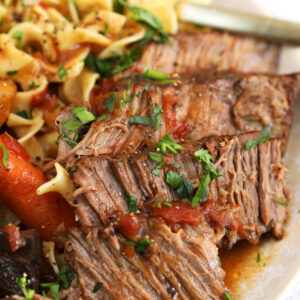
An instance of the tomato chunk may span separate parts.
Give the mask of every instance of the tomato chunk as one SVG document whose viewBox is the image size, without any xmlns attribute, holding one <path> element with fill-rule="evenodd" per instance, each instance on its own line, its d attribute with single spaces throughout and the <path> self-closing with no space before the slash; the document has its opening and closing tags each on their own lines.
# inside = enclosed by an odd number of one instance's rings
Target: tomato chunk
<svg viewBox="0 0 300 300">
<path fill-rule="evenodd" d="M 38 107 L 42 106 L 43 107 L 49 112 L 53 112 L 55 110 L 56 102 L 57 104 L 57 99 L 56 95 L 52 93 L 47 89 L 46 89 L 35 95 L 34 96 L 31 101 L 31 106 L 34 107 Z"/>
<path fill-rule="evenodd" d="M 156 207 L 153 211 L 153 215 L 156 217 L 161 217 L 168 221 L 172 223 L 181 223 L 179 222 L 187 223 L 192 225 L 196 225 L 200 224 L 201 219 L 201 215 L 200 211 L 196 208 L 193 208 L 189 205 L 184 203 L 176 202 L 171 202 L 172 206 L 168 206 L 162 205 L 161 208 Z"/>
<path fill-rule="evenodd" d="M 18 227 L 14 225 L 9 224 L 3 227 L 4 231 L 7 233 L 6 238 L 12 251 L 13 252 L 17 251 L 20 248 L 24 246 L 25 246 L 26 242 L 24 238 L 22 237 Z"/>
<path fill-rule="evenodd" d="M 128 236 L 131 237 L 135 236 L 138 232 L 140 227 L 140 221 L 136 215 L 131 213 L 130 214 L 124 215 L 119 218 L 118 229 Z"/>
</svg>

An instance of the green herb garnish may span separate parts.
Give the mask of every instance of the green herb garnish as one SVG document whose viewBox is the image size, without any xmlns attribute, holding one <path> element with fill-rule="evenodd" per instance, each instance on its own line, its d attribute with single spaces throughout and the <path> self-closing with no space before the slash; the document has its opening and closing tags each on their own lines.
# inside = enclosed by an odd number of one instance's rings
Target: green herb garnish
<svg viewBox="0 0 300 300">
<path fill-rule="evenodd" d="M 157 131 L 160 125 L 162 117 L 162 104 L 151 104 L 151 117 L 153 125 L 154 131 Z"/>
<path fill-rule="evenodd" d="M 64 77 L 68 75 L 68 74 L 64 67 L 62 63 L 59 65 L 59 68 L 58 73 L 59 79 L 63 79 Z"/>
<path fill-rule="evenodd" d="M 172 203 L 168 202 L 160 202 L 162 203 L 158 203 L 157 206 L 160 210 L 162 207 L 162 205 L 169 207 L 172 207 L 174 205 Z"/>
<path fill-rule="evenodd" d="M 94 115 L 89 111 L 88 111 L 86 107 L 76 107 L 71 110 L 71 111 L 74 115 L 76 118 L 80 120 L 82 124 L 86 124 L 91 122 L 95 120 L 96 119 Z"/>
<path fill-rule="evenodd" d="M 169 170 L 166 176 L 166 181 L 173 189 L 177 189 L 182 184 L 184 180 L 182 174 L 177 173 L 172 171 L 173 170 Z"/>
<path fill-rule="evenodd" d="M 6 75 L 7 73 L 7 76 L 13 76 L 18 73 L 18 70 L 13 70 L 11 71 L 7 71 Z"/>
<path fill-rule="evenodd" d="M 155 167 L 152 171 L 152 175 L 153 174 L 156 176 L 160 176 L 160 170 L 162 167 L 164 163 L 164 161 L 163 161 Z"/>
<path fill-rule="evenodd" d="M 269 140 L 270 138 L 270 134 L 268 130 L 268 127 L 264 127 L 262 131 L 262 137 L 258 138 L 254 140 L 250 140 L 246 141 L 245 146 L 246 150 L 248 150 L 257 145 L 265 142 Z"/>
<path fill-rule="evenodd" d="M 261 260 L 261 257 L 259 251 L 257 254 L 257 262 L 258 264 Z"/>
<path fill-rule="evenodd" d="M 138 206 L 137 205 L 137 198 L 134 197 L 127 193 L 126 192 L 126 197 L 125 199 L 127 204 L 128 210 L 128 212 L 135 212 L 139 210 L 140 210 Z"/>
<path fill-rule="evenodd" d="M 54 283 L 55 282 L 51 283 L 41 283 L 40 286 L 44 288 L 49 288 L 52 294 L 53 298 L 53 300 L 59 300 L 58 295 L 59 290 L 60 286 L 58 283 Z"/>
<path fill-rule="evenodd" d="M 284 199 L 280 199 L 279 198 L 278 203 L 284 206 L 288 206 L 288 204 Z"/>
<path fill-rule="evenodd" d="M 78 129 L 82 127 L 82 123 L 81 122 L 76 120 L 69 119 L 67 120 L 63 120 L 62 123 L 63 129 L 73 132 L 77 131 Z"/>
<path fill-rule="evenodd" d="M 108 24 L 105 23 L 105 27 L 103 33 L 103 35 L 107 36 L 105 35 L 109 34 L 109 28 Z"/>
<path fill-rule="evenodd" d="M 162 160 L 163 154 L 156 152 L 149 152 L 148 154 L 151 159 L 155 161 L 160 163 Z"/>
<path fill-rule="evenodd" d="M 105 114 L 102 114 L 102 115 L 98 117 L 96 121 L 102 121 L 107 119 L 107 114 L 103 113 Z"/>
<path fill-rule="evenodd" d="M 218 171 L 215 167 L 212 162 L 212 155 L 206 150 L 202 148 L 194 153 L 195 156 L 199 162 L 203 164 L 203 174 L 200 180 L 199 186 L 195 195 L 193 199 L 192 200 L 192 207 L 195 207 L 200 201 L 200 203 L 204 203 L 207 195 L 207 188 L 211 180 L 212 180 L 220 176 Z"/>
<path fill-rule="evenodd" d="M 156 80 L 165 80 L 169 78 L 171 76 L 168 74 L 164 73 L 153 70 L 147 68 L 144 73 L 143 75 L 144 77 Z"/>
<path fill-rule="evenodd" d="M 149 117 L 133 115 L 130 115 L 129 118 L 129 122 L 133 124 L 137 124 L 141 125 L 150 126 L 152 125 L 152 121 Z"/>
<path fill-rule="evenodd" d="M 92 291 L 93 293 L 97 293 L 102 286 L 104 284 L 101 282 L 97 282 L 94 287 Z"/>
<path fill-rule="evenodd" d="M 35 83 L 33 80 L 28 86 L 29 89 L 37 88 L 40 86 L 36 84 Z"/>
<path fill-rule="evenodd" d="M 25 119 L 31 120 L 32 119 L 33 119 L 32 109 L 31 108 L 29 115 L 26 110 L 22 110 L 17 112 L 16 114 L 21 117 Z"/>
<path fill-rule="evenodd" d="M 18 278 L 16 279 L 16 283 L 18 284 L 22 291 L 24 295 L 26 300 L 30 300 L 33 299 L 34 295 L 35 295 L 35 291 L 31 289 L 28 289 L 27 291 L 27 285 L 28 287 L 29 283 L 26 278 L 25 273 L 24 276 L 22 278 Z"/>
<path fill-rule="evenodd" d="M 227 300 L 232 300 L 231 296 L 229 295 L 227 291 L 226 291 L 223 293 L 226 299 Z"/>
<path fill-rule="evenodd" d="M 184 148 L 175 142 L 171 139 L 168 133 L 164 136 L 164 137 L 160 139 L 158 143 L 157 143 L 155 147 L 157 150 L 158 148 L 160 152 L 164 154 L 166 153 L 167 149 L 173 153 L 173 154 L 177 155 L 179 153 L 175 150 L 184 150 Z"/>
<path fill-rule="evenodd" d="M 2 147 L 3 154 L 2 163 L 4 168 L 6 168 L 8 165 L 6 161 L 8 158 L 9 160 L 9 156 L 6 149 L 5 145 L 2 143 L 0 145 L 1 149 Z"/>
<path fill-rule="evenodd" d="M 116 94 L 112 94 L 112 95 L 104 100 L 104 108 L 106 108 L 111 114 L 113 111 L 116 100 Z"/>
<path fill-rule="evenodd" d="M 148 240 L 150 239 L 144 238 L 141 239 L 136 242 L 132 241 L 127 241 L 126 244 L 129 245 L 134 245 L 135 249 L 136 252 L 138 253 L 142 253 L 146 250 L 147 250 L 148 247 L 152 245 L 152 242 Z"/>
<path fill-rule="evenodd" d="M 23 33 L 21 31 L 17 31 L 13 34 L 13 38 L 15 38 L 18 42 L 18 43 L 17 47 L 21 50 L 22 50 L 24 45 L 23 44 L 22 37 Z"/>
<path fill-rule="evenodd" d="M 173 166 L 176 168 L 180 168 L 180 165 L 176 162 L 174 162 Z"/>
</svg>

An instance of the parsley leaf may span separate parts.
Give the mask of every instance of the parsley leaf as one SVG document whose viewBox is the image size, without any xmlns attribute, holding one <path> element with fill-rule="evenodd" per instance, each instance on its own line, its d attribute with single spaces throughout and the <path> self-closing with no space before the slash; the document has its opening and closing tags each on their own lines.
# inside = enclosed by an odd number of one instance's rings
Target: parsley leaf
<svg viewBox="0 0 300 300">
<path fill-rule="evenodd" d="M 35 83 L 33 80 L 28 86 L 29 89 L 37 88 L 40 86 L 36 84 Z"/>
<path fill-rule="evenodd" d="M 194 190 L 193 185 L 190 181 L 184 179 L 183 183 L 181 184 L 177 190 L 176 190 L 178 194 L 181 199 L 192 199 L 194 194 Z"/>
<path fill-rule="evenodd" d="M 172 171 L 173 170 L 169 170 L 166 176 L 166 181 L 173 189 L 177 189 L 182 184 L 184 180 L 182 174 L 177 173 Z"/>
<path fill-rule="evenodd" d="M 109 34 L 109 27 L 107 23 L 105 23 L 105 27 L 103 33 L 103 35 L 107 36 L 105 35 Z"/>
<path fill-rule="evenodd" d="M 62 63 L 60 63 L 58 73 L 59 79 L 62 79 L 69 74 L 67 72 L 65 69 Z"/>
<path fill-rule="evenodd" d="M 7 71 L 6 75 L 7 73 L 7 76 L 13 76 L 18 73 L 18 70 L 13 70 L 11 71 Z"/>
<path fill-rule="evenodd" d="M 201 177 L 198 189 L 193 199 L 192 200 L 192 205 L 190 206 L 194 207 L 197 206 L 197 205 L 199 202 L 204 203 L 207 192 L 207 188 L 211 180 L 210 173 L 203 173 L 205 174 Z"/>
<path fill-rule="evenodd" d="M 280 199 L 279 198 L 278 203 L 284 206 L 288 206 L 288 204 L 284 199 Z"/>
<path fill-rule="evenodd" d="M 104 284 L 101 282 L 97 282 L 94 287 L 92 291 L 93 293 L 97 293 L 102 286 Z"/>
<path fill-rule="evenodd" d="M 223 293 L 226 299 L 227 300 L 232 300 L 232 299 L 226 290 L 224 293 Z"/>
<path fill-rule="evenodd" d="M 103 113 L 105 114 L 103 114 L 97 118 L 97 121 L 102 121 L 107 119 L 107 114 Z"/>
<path fill-rule="evenodd" d="M 147 250 L 148 247 L 152 245 L 152 243 L 150 240 L 146 238 L 141 238 L 143 239 L 139 239 L 137 242 L 131 241 L 126 242 L 127 245 L 134 245 L 135 249 L 136 252 L 138 253 L 142 253 L 146 250 Z"/>
<path fill-rule="evenodd" d="M 205 169 L 206 170 L 211 173 L 212 176 L 210 177 L 213 179 L 219 177 L 219 173 L 212 162 L 212 156 L 209 152 L 209 151 L 202 148 L 201 149 L 195 152 L 194 154 L 197 159 L 200 163 L 204 163 Z"/>
<path fill-rule="evenodd" d="M 156 16 L 149 11 L 143 8 L 134 6 L 127 3 L 123 0 L 118 0 L 119 3 L 123 6 L 129 9 L 133 14 L 131 17 L 138 22 L 147 26 L 157 31 L 158 35 L 154 35 L 154 40 L 158 42 L 167 42 L 169 39 L 169 37 L 166 31 L 165 31 L 161 22 Z"/>
<path fill-rule="evenodd" d="M 24 45 L 23 46 L 22 35 L 23 35 L 22 31 L 18 31 L 20 30 L 16 31 L 13 35 L 13 39 L 14 37 L 18 42 L 17 48 L 18 47 L 21 51 L 23 49 Z"/>
<path fill-rule="evenodd" d="M 265 142 L 269 140 L 270 138 L 270 134 L 267 126 L 265 126 L 262 131 L 262 137 L 258 138 L 254 140 L 250 140 L 246 141 L 245 146 L 246 150 L 248 150 L 257 145 Z"/>
<path fill-rule="evenodd" d="M 160 176 L 160 170 L 162 167 L 164 163 L 164 161 L 163 161 L 155 167 L 152 171 L 152 175 L 153 174 L 156 176 Z"/>
<path fill-rule="evenodd" d="M 143 75 L 144 77 L 156 80 L 165 80 L 169 78 L 171 76 L 168 74 L 164 73 L 153 70 L 147 68 L 144 73 Z"/>
<path fill-rule="evenodd" d="M 143 125 L 147 126 L 151 126 L 152 125 L 152 121 L 149 117 L 134 115 L 130 115 L 129 118 L 130 123 L 135 124 Z"/>
<path fill-rule="evenodd" d="M 49 288 L 53 296 L 53 300 L 59 300 L 58 295 L 60 285 L 57 283 L 41 283 L 40 286 L 43 287 Z"/>
<path fill-rule="evenodd" d="M 86 107 L 76 107 L 71 110 L 71 111 L 74 115 L 74 116 L 80 120 L 82 124 L 86 124 L 91 122 L 95 120 L 96 119 L 94 115 L 89 111 L 88 111 Z"/>
<path fill-rule="evenodd" d="M 35 291 L 31 289 L 28 289 L 28 291 L 26 287 L 30 284 L 29 283 L 26 278 L 25 273 L 24 276 L 22 278 L 18 278 L 16 279 L 16 283 L 18 284 L 22 291 L 24 295 L 26 300 L 30 300 L 33 299 L 34 295 L 35 295 Z"/>
<path fill-rule="evenodd" d="M 31 120 L 32 119 L 33 119 L 32 109 L 31 108 L 29 115 L 26 110 L 23 110 L 16 113 L 17 115 L 23 118 Z"/>
<path fill-rule="evenodd" d="M 6 149 L 4 144 L 2 142 L 0 145 L 1 149 L 2 147 L 3 154 L 2 163 L 4 168 L 6 168 L 8 165 L 6 161 L 9 157 L 9 156 Z"/>
<path fill-rule="evenodd" d="M 160 163 L 162 160 L 163 154 L 156 152 L 149 152 L 148 154 L 151 159 L 155 161 Z"/>
<path fill-rule="evenodd" d="M 111 114 L 113 111 L 116 100 L 116 94 L 112 94 L 112 95 L 104 100 L 104 108 L 108 108 L 107 109 Z"/>
<path fill-rule="evenodd" d="M 78 129 L 82 127 L 82 123 L 81 122 L 76 120 L 69 119 L 67 120 L 63 120 L 62 123 L 63 129 L 73 132 L 77 131 Z"/>
<path fill-rule="evenodd" d="M 128 210 L 128 212 L 135 212 L 139 210 L 140 210 L 138 206 L 137 205 L 137 198 L 134 197 L 127 193 L 126 192 L 126 197 L 125 199 L 127 204 Z"/>
<path fill-rule="evenodd" d="M 151 118 L 153 123 L 154 131 L 157 131 L 160 125 L 162 117 L 162 104 L 151 104 Z"/>
<path fill-rule="evenodd" d="M 155 148 L 160 150 L 161 153 L 165 154 L 168 148 L 173 154 L 177 155 L 179 153 L 175 150 L 183 150 L 184 148 L 175 142 L 171 139 L 168 133 L 164 136 L 164 137 L 160 139 L 158 143 L 156 144 Z"/>
</svg>

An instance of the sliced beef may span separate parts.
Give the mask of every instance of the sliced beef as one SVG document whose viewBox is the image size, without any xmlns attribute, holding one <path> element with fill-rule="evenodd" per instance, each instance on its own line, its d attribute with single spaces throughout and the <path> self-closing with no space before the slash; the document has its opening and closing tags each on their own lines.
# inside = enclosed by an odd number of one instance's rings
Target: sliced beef
<svg viewBox="0 0 300 300">
<path fill-rule="evenodd" d="M 195 151 L 203 147 L 207 148 L 213 156 L 215 165 L 222 176 L 210 182 L 208 198 L 215 202 L 213 207 L 202 207 L 207 214 L 215 229 L 223 229 L 226 236 L 223 241 L 229 248 L 239 239 L 246 239 L 254 243 L 258 241 L 260 235 L 272 229 L 275 237 L 281 237 L 283 233 L 283 225 L 286 218 L 286 208 L 277 201 L 281 199 L 288 200 L 284 188 L 284 168 L 281 162 L 281 141 L 277 139 L 272 139 L 260 145 L 245 151 L 245 141 L 260 137 L 260 133 L 249 133 L 235 136 L 212 136 L 202 140 L 203 145 L 199 147 L 199 143 L 186 144 L 186 151 L 181 154 L 164 156 L 164 165 L 160 172 L 160 177 L 151 173 L 157 163 L 149 158 L 147 151 L 120 160 L 98 157 L 84 157 L 79 160 L 74 177 L 74 182 L 79 188 L 75 194 L 79 194 L 76 213 L 83 226 L 94 226 L 111 222 L 115 222 L 119 215 L 128 213 L 127 208 L 126 193 L 136 197 L 139 207 L 148 206 L 156 207 L 158 203 L 166 202 L 181 201 L 176 192 L 166 182 L 166 174 L 170 169 L 183 174 L 184 178 L 191 182 L 196 190 L 203 172 L 202 166 L 193 155 Z M 231 226 L 230 221 L 236 219 L 242 226 Z M 174 168 L 174 163 L 178 164 L 180 168 Z"/>
<path fill-rule="evenodd" d="M 167 44 L 161 44 L 153 43 L 146 47 L 143 53 L 141 60 L 135 65 L 133 69 L 142 73 L 147 68 L 171 74 L 176 73 L 199 73 L 201 70 L 214 68 L 218 70 L 230 70 L 244 72 L 262 72 L 275 73 L 277 68 L 279 49 L 278 45 L 274 43 L 270 43 L 250 37 L 241 36 L 219 32 L 203 32 L 193 33 L 180 33 L 171 38 L 171 42 Z"/>
<path fill-rule="evenodd" d="M 130 89 L 127 90 L 128 79 L 120 81 L 116 86 L 113 92 L 105 93 L 99 92 L 97 96 L 91 99 L 92 111 L 97 115 L 104 113 L 108 114 L 108 119 L 100 122 L 94 122 L 88 132 L 79 144 L 73 148 L 61 146 L 57 161 L 65 161 L 72 155 L 96 156 L 102 154 L 109 154 L 113 156 L 122 155 L 126 156 L 133 153 L 145 144 L 151 147 L 164 135 L 168 132 L 172 133 L 173 139 L 180 141 L 184 138 L 198 140 L 206 136 L 214 135 L 235 134 L 243 132 L 261 131 L 264 126 L 268 126 L 272 136 L 283 140 L 283 147 L 286 147 L 292 121 L 293 109 L 298 92 L 298 75 L 271 76 L 251 74 L 245 75 L 233 73 L 205 73 L 200 76 L 177 79 L 175 84 L 157 85 L 142 81 L 137 78 L 130 81 Z M 151 117 L 151 105 L 158 105 L 162 104 L 163 111 L 161 124 L 156 132 L 152 126 L 145 126 L 129 123 L 129 116 L 134 115 Z M 113 114 L 109 114 L 103 107 L 104 101 L 115 92 L 117 98 Z M 127 99 L 132 96 L 132 100 L 120 109 L 120 102 L 126 95 Z M 66 112 L 58 120 L 68 119 L 70 114 Z M 67 144 L 65 140 L 61 138 L 61 143 Z M 44 166 L 45 170 L 54 164 Z"/>
<path fill-rule="evenodd" d="M 148 232 L 147 237 L 154 243 L 142 254 L 135 254 L 129 256 L 124 253 L 127 239 L 118 234 L 117 238 L 120 245 L 120 250 L 115 247 L 105 232 L 98 228 L 73 229 L 69 234 L 69 238 L 66 242 L 65 249 L 65 260 L 77 273 L 83 299 L 188 299 L 223 299 L 225 289 L 223 281 L 225 272 L 220 268 L 216 245 L 206 236 L 183 231 L 174 232 L 160 220 L 149 218 L 148 223 Z M 98 282 L 103 284 L 97 292 L 92 292 Z M 72 295 L 64 293 L 63 299 L 73 299 Z"/>
<path fill-rule="evenodd" d="M 20 248 L 16 251 L 12 252 L 6 240 L 5 232 L 1 229 L 0 234 L 0 279 L 0 289 L 4 290 L 8 294 L 14 294 L 16 293 L 22 295 L 22 291 L 16 281 L 17 278 L 22 278 L 24 274 L 27 274 L 27 279 L 31 281 L 30 288 L 37 290 L 39 289 L 40 279 L 40 269 L 42 261 L 42 245 L 39 232 L 36 230 L 29 230 L 21 231 L 22 238 L 24 238 L 26 242 L 25 246 Z"/>
</svg>

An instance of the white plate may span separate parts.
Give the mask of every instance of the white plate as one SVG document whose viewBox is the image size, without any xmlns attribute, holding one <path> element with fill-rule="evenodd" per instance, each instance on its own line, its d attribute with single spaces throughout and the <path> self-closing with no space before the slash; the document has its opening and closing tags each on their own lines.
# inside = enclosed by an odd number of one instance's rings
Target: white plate
<svg viewBox="0 0 300 300">
<path fill-rule="evenodd" d="M 289 219 L 285 227 L 285 237 L 280 241 L 269 238 L 258 246 L 243 246 L 244 251 L 233 251 L 230 255 L 230 268 L 224 266 L 234 279 L 228 284 L 232 289 L 234 300 L 300 300 L 300 236 L 299 232 L 300 224 L 300 102 L 298 101 L 294 113 L 294 121 L 288 146 L 288 150 L 285 156 L 284 161 L 288 169 L 286 177 L 287 184 L 292 194 L 291 202 L 288 207 L 290 215 Z M 233 9 L 240 9 L 248 12 L 276 17 L 282 19 L 300 22 L 300 1 L 296 0 L 214 0 L 214 4 L 221 5 Z M 284 46 L 281 51 L 279 67 L 279 73 L 290 73 L 300 71 L 300 47 L 288 46 Z M 257 263 L 257 253 L 259 252 L 261 256 L 261 261 Z"/>
</svg>

